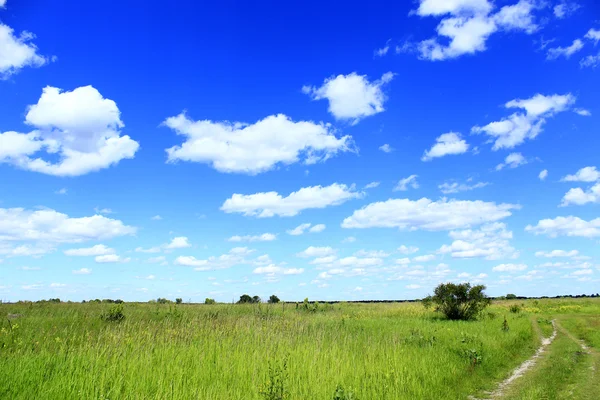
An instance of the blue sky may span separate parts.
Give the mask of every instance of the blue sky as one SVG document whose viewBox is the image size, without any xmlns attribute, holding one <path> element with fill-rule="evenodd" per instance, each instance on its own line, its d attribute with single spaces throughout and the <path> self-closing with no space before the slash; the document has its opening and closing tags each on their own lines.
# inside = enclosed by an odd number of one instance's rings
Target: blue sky
<svg viewBox="0 0 600 400">
<path fill-rule="evenodd" d="M 490 295 L 514 293 L 533 296 L 598 292 L 600 271 L 600 169 L 598 126 L 600 90 L 600 8 L 592 1 L 478 0 L 382 2 L 343 7 L 335 3 L 306 2 L 294 7 L 280 2 L 199 4 L 191 1 L 157 5 L 135 2 L 55 2 L 0 0 L 0 299 L 7 301 L 56 297 L 63 299 L 118 298 L 141 301 L 162 296 L 202 302 L 207 297 L 230 302 L 245 292 L 265 298 L 274 293 L 285 300 L 406 299 L 423 297 L 442 281 L 486 283 Z"/>
</svg>

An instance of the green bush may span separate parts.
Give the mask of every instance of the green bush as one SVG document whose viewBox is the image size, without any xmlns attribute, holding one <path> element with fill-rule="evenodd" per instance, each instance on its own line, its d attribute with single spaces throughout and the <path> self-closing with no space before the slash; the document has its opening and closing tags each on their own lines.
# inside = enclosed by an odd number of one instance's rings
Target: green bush
<svg viewBox="0 0 600 400">
<path fill-rule="evenodd" d="M 205 300 L 205 304 L 210 305 L 214 304 L 217 302 L 214 299 L 210 298 L 206 298 Z"/>
<path fill-rule="evenodd" d="M 343 387 L 343 386 L 338 384 L 334 393 L 332 400 L 358 400 L 358 399 L 354 394 L 354 393 L 350 391 L 346 391 Z"/>
<path fill-rule="evenodd" d="M 176 304 L 182 304 L 183 300 L 182 302 L 182 298 L 176 298 Z"/>
<path fill-rule="evenodd" d="M 487 288 L 483 285 L 477 285 L 472 287 L 470 283 L 455 284 L 453 283 L 439 284 L 435 289 L 433 296 L 429 296 L 422 300 L 426 308 L 435 305 L 435 310 L 444 314 L 448 319 L 455 320 L 469 320 L 473 319 L 490 304 L 490 300 L 483 291 Z"/>
<path fill-rule="evenodd" d="M 124 320 L 125 316 L 123 312 L 123 305 L 119 304 L 110 307 L 107 312 L 103 312 L 100 317 L 103 321 L 112 322 L 119 322 Z"/>
<path fill-rule="evenodd" d="M 521 307 L 519 305 L 515 304 L 509 307 L 509 311 L 512 313 L 519 313 L 521 311 Z"/>
</svg>

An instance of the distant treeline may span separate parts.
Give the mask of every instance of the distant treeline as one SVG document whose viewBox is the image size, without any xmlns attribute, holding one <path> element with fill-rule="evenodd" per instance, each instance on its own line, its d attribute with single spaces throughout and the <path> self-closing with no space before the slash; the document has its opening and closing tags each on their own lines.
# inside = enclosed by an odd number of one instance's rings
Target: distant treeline
<svg viewBox="0 0 600 400">
<path fill-rule="evenodd" d="M 523 296 L 518 296 L 513 294 L 509 294 L 505 296 L 489 297 L 493 300 L 513 300 L 542 299 L 561 299 L 566 298 L 570 299 L 579 298 L 600 298 L 600 293 L 595 294 L 565 295 L 533 297 Z M 343 303 L 409 303 L 423 301 L 420 299 L 406 299 L 404 300 L 345 300 L 323 301 L 320 300 L 312 301 L 305 300 L 305 302 L 312 303 L 334 304 Z M 20 300 L 16 303 L 79 303 L 71 301 L 62 301 L 58 298 L 49 298 L 51 299 L 34 301 Z M 113 303 L 120 304 L 125 302 L 120 299 L 93 299 L 91 300 L 84 300 L 80 303 Z M 168 304 L 169 303 L 183 304 L 182 298 L 177 298 L 174 302 L 165 298 L 154 299 L 149 300 L 148 303 Z M 247 301 L 243 295 L 238 303 L 261 303 L 259 296 L 254 296 Z M 190 301 L 186 304 L 216 304 L 215 300 L 207 298 L 204 303 L 195 303 Z M 278 303 L 280 300 L 275 296 L 271 296 L 268 303 Z M 294 304 L 302 302 L 281 300 L 281 303 Z M 0 303 L 12 303 L 10 302 L 4 302 L 0 300 Z M 129 302 L 132 303 L 146 303 L 144 302 Z"/>
</svg>

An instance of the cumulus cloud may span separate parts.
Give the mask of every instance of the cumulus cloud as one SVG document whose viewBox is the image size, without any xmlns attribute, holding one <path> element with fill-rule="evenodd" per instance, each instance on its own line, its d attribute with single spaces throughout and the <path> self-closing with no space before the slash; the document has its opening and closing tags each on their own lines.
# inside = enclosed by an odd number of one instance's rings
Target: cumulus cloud
<svg viewBox="0 0 600 400">
<path fill-rule="evenodd" d="M 275 234 L 267 233 L 263 233 L 265 234 L 257 235 L 246 235 L 242 236 L 236 235 L 229 238 L 228 241 L 233 242 L 255 242 L 268 241 L 272 241 L 276 240 L 276 236 Z"/>
<path fill-rule="evenodd" d="M 125 225 L 122 221 L 99 215 L 88 217 L 71 217 L 51 209 L 34 210 L 28 210 L 21 208 L 0 208 L 0 240 L 7 241 L 33 241 L 53 243 L 78 243 L 93 240 L 103 240 L 126 235 L 133 235 L 136 231 L 135 227 Z"/>
<path fill-rule="evenodd" d="M 368 189 L 377 188 L 380 184 L 380 182 L 376 181 L 374 182 L 370 182 L 369 184 L 365 185 L 364 189 Z"/>
<path fill-rule="evenodd" d="M 90 274 L 92 273 L 92 269 L 86 268 L 82 268 L 78 270 L 73 270 L 72 273 L 78 275 L 85 275 Z"/>
<path fill-rule="evenodd" d="M 399 253 L 407 255 L 415 253 L 419 251 L 419 248 L 414 246 L 409 246 L 401 245 L 401 246 L 397 248 L 397 250 Z"/>
<path fill-rule="evenodd" d="M 211 256 L 206 259 L 198 259 L 193 256 L 180 256 L 175 259 L 174 264 L 182 266 L 194 267 L 194 270 L 199 271 L 217 270 L 230 268 L 239 265 L 254 264 L 259 266 L 271 261 L 267 255 L 258 257 L 253 260 L 246 258 L 254 252 L 253 250 L 245 247 L 237 247 L 232 249 L 227 253 L 217 256 Z"/>
<path fill-rule="evenodd" d="M 559 257 L 575 257 L 579 255 L 579 251 L 577 250 L 566 251 L 564 250 L 553 250 L 549 252 L 541 251 L 537 251 L 535 254 L 536 257 L 554 258 Z"/>
<path fill-rule="evenodd" d="M 594 182 L 600 180 L 600 171 L 597 170 L 595 166 L 590 166 L 579 169 L 575 174 L 564 176 L 560 181 L 571 182 Z"/>
<path fill-rule="evenodd" d="M 396 149 L 392 148 L 389 144 L 383 144 L 383 145 L 379 147 L 379 151 L 380 150 L 386 153 L 390 153 L 394 151 Z"/>
<path fill-rule="evenodd" d="M 319 224 L 312 226 L 309 230 L 309 232 L 314 233 L 319 233 L 325 230 L 326 229 L 326 225 L 324 224 Z"/>
<path fill-rule="evenodd" d="M 500 171 L 501 170 L 505 167 L 513 168 L 517 168 L 519 166 L 527 164 L 527 161 L 524 156 L 520 153 L 510 153 L 505 159 L 504 163 L 500 163 L 495 167 L 496 171 Z"/>
<path fill-rule="evenodd" d="M 444 245 L 439 249 L 439 253 L 444 254 L 449 254 L 454 258 L 484 258 L 490 260 L 494 260 L 504 258 L 515 258 L 520 254 L 510 245 L 510 241 L 513 237 L 512 232 L 507 230 L 505 223 L 498 223 L 487 224 L 476 230 L 458 230 L 449 232 L 449 237 L 454 241 L 449 245 Z"/>
<path fill-rule="evenodd" d="M 269 276 L 273 276 L 278 274 L 289 275 L 295 275 L 302 274 L 305 270 L 302 268 L 287 268 L 275 265 L 276 264 L 272 264 L 262 267 L 258 267 L 253 270 L 253 274 L 264 274 Z"/>
<path fill-rule="evenodd" d="M 429 161 L 435 158 L 442 157 L 448 155 L 453 155 L 462 154 L 468 151 L 469 146 L 464 139 L 462 139 L 459 133 L 451 132 L 440 135 L 436 140 L 436 143 L 429 150 L 425 151 L 421 159 L 423 161 Z"/>
<path fill-rule="evenodd" d="M 600 183 L 598 183 L 586 190 L 581 188 L 571 188 L 564 196 L 561 203 L 561 206 L 567 206 L 572 204 L 577 205 L 584 205 L 590 203 L 600 203 Z"/>
<path fill-rule="evenodd" d="M 106 246 L 102 244 L 98 244 L 88 248 L 84 248 L 70 249 L 64 251 L 64 254 L 68 256 L 96 256 L 101 255 L 114 254 L 115 250 Z"/>
<path fill-rule="evenodd" d="M 128 258 L 124 258 L 118 255 L 114 254 L 108 254 L 104 255 L 100 255 L 95 257 L 95 262 L 98 263 L 125 263 L 130 261 L 132 259 Z"/>
<path fill-rule="evenodd" d="M 465 191 L 469 191 L 487 186 L 490 183 L 486 182 L 469 183 L 473 180 L 469 179 L 467 183 L 449 182 L 445 182 L 442 184 L 438 185 L 438 187 L 443 194 L 450 194 L 457 193 Z"/>
<path fill-rule="evenodd" d="M 0 162 L 8 163 L 22 169 L 58 176 L 77 176 L 107 168 L 124 159 L 133 158 L 140 145 L 128 136 L 121 136 L 120 131 L 124 126 L 120 118 L 120 112 L 114 100 L 106 99 L 92 86 L 79 87 L 70 92 L 48 86 L 44 90 L 37 104 L 29 106 L 25 119 L 26 124 L 33 126 L 35 130 L 29 133 L 8 132 L 0 133 Z M 36 155 L 43 151 L 59 161 L 50 162 Z"/>
<path fill-rule="evenodd" d="M 579 39 L 575 39 L 570 46 L 564 47 L 560 47 L 552 48 L 548 49 L 547 56 L 546 58 L 549 60 L 553 60 L 561 57 L 570 58 L 574 54 L 580 51 L 584 46 L 583 42 Z"/>
<path fill-rule="evenodd" d="M 189 242 L 187 237 L 176 237 L 172 239 L 170 243 L 166 244 L 164 247 L 171 250 L 191 247 L 191 245 Z"/>
<path fill-rule="evenodd" d="M 591 28 L 586 34 L 584 37 L 594 42 L 594 46 L 595 45 L 600 41 L 600 30 L 598 30 Z"/>
<path fill-rule="evenodd" d="M 583 237 L 592 238 L 600 236 L 600 218 L 587 221 L 575 216 L 568 216 L 566 217 L 557 217 L 553 219 L 544 219 L 539 221 L 537 225 L 527 225 L 525 229 L 528 232 L 534 233 L 536 235 L 546 235 L 553 238 L 560 236 L 575 237 Z"/>
<path fill-rule="evenodd" d="M 310 95 L 313 100 L 318 100 L 327 99 L 329 102 L 329 111 L 337 120 L 348 120 L 355 124 L 366 117 L 385 111 L 384 104 L 386 97 L 383 91 L 383 86 L 388 83 L 393 79 L 394 74 L 390 72 L 385 73 L 379 80 L 370 82 L 366 75 L 359 75 L 354 72 L 347 75 L 340 75 L 326 79 L 321 87 L 305 86 L 301 89 L 304 93 Z"/>
<path fill-rule="evenodd" d="M 325 257 L 334 255 L 337 251 L 330 247 L 318 247 L 310 246 L 302 252 L 296 254 L 299 257 L 305 258 L 316 257 Z"/>
<path fill-rule="evenodd" d="M 490 140 L 494 142 L 492 150 L 497 150 L 505 148 L 509 149 L 521 144 L 528 139 L 533 139 L 541 133 L 543 126 L 548 118 L 560 112 L 568 110 L 576 101 L 576 97 L 569 93 L 564 95 L 560 95 L 556 94 L 548 96 L 537 94 L 528 99 L 515 99 L 510 101 L 505 104 L 505 108 L 519 108 L 525 110 L 525 112 L 517 112 L 499 121 L 492 122 L 482 127 L 476 125 L 471 129 L 472 133 L 483 133 L 490 136 Z"/>
<path fill-rule="evenodd" d="M 356 211 L 342 222 L 342 228 L 356 228 L 391 227 L 407 230 L 421 230 L 432 231 L 447 230 L 463 228 L 500 220 L 511 215 L 511 210 L 521 208 L 517 205 L 509 204 L 497 204 L 493 202 L 452 200 L 442 199 L 435 201 L 425 198 L 414 201 L 407 199 L 390 199 L 386 201 L 372 203 Z"/>
<path fill-rule="evenodd" d="M 515 4 L 505 6 L 493 13 L 494 4 L 487 0 L 420 0 L 420 5 L 414 14 L 424 17 L 443 17 L 437 27 L 437 37 L 421 41 L 417 46 L 420 58 L 432 61 L 437 61 L 455 58 L 467 54 L 473 54 L 487 50 L 486 41 L 494 33 L 504 31 L 521 31 L 529 34 L 533 33 L 538 29 L 533 13 L 535 6 L 534 2 L 530 0 L 521 0 Z"/>
<path fill-rule="evenodd" d="M 47 63 L 49 59 L 39 54 L 37 48 L 31 41 L 36 37 L 32 33 L 24 31 L 17 36 L 12 28 L 4 24 L 0 23 L 0 79 L 8 79 L 11 75 L 15 74 L 25 67 L 40 67 Z M 0 8 L 4 8 L 5 0 L 0 0 Z"/>
<path fill-rule="evenodd" d="M 528 268 L 526 264 L 501 264 L 492 268 L 493 271 L 498 272 L 515 272 L 522 271 Z"/>
<path fill-rule="evenodd" d="M 311 164 L 327 160 L 340 152 L 355 151 L 351 136 L 336 137 L 333 127 L 327 124 L 304 121 L 295 122 L 285 115 L 281 114 L 269 116 L 252 124 L 236 122 L 216 122 L 208 120 L 196 121 L 190 119 L 184 112 L 180 114 L 166 119 L 163 124 L 185 138 L 183 143 L 167 149 L 168 162 L 182 161 L 197 162 L 208 164 L 218 171 L 228 173 L 241 173 L 254 175 L 271 170 L 280 165 L 288 165 L 300 162 Z"/>
<path fill-rule="evenodd" d="M 263 192 L 250 195 L 234 194 L 224 202 L 220 209 L 227 213 L 241 213 L 246 216 L 254 216 L 260 218 L 272 217 L 274 216 L 289 217 L 294 216 L 307 209 L 318 209 L 341 204 L 351 199 L 363 197 L 363 193 L 355 191 L 354 186 L 349 186 L 342 184 L 335 183 L 328 186 L 318 186 L 306 187 L 291 193 L 285 197 L 276 192 Z"/>
<path fill-rule="evenodd" d="M 548 170 L 544 169 L 539 173 L 538 178 L 542 181 L 543 181 L 547 178 L 548 174 Z"/>
<path fill-rule="evenodd" d="M 417 179 L 418 175 L 412 175 L 406 178 L 401 179 L 397 184 L 393 190 L 396 191 L 407 191 L 409 187 L 415 189 L 419 188 L 419 183 L 418 185 Z"/>
<path fill-rule="evenodd" d="M 285 231 L 290 235 L 296 236 L 304 234 L 305 232 L 316 233 L 322 232 L 322 231 L 326 229 L 326 225 L 322 224 L 317 224 L 313 226 L 309 223 L 303 223 L 295 228 L 290 230 Z"/>
</svg>

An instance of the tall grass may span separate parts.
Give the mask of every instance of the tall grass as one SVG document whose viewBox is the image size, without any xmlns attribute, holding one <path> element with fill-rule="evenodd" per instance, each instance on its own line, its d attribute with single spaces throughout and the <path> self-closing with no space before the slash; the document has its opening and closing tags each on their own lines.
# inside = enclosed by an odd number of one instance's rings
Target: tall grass
<svg viewBox="0 0 600 400">
<path fill-rule="evenodd" d="M 0 398 L 21 399 L 262 399 L 265 386 L 271 381 L 270 366 L 281 369 L 286 359 L 284 386 L 289 399 L 332 399 L 339 387 L 352 392 L 356 399 L 458 399 L 482 389 L 490 388 L 513 368 L 532 354 L 538 343 L 527 313 L 509 313 L 507 305 L 493 305 L 482 319 L 472 322 L 443 320 L 418 304 L 339 304 L 320 307 L 324 311 L 306 312 L 289 304 L 257 305 L 170 305 L 126 303 L 123 310 L 126 319 L 119 322 L 103 321 L 100 317 L 111 305 L 90 303 L 86 304 L 0 304 L 0 349 Z M 12 329 L 4 316 L 11 312 L 23 315 L 11 321 Z M 506 315 L 509 330 L 501 329 Z"/>
</svg>

